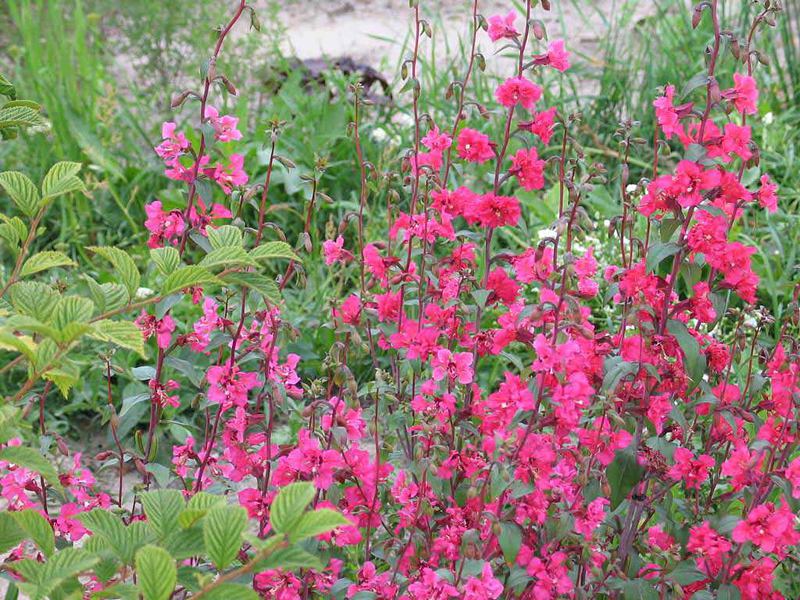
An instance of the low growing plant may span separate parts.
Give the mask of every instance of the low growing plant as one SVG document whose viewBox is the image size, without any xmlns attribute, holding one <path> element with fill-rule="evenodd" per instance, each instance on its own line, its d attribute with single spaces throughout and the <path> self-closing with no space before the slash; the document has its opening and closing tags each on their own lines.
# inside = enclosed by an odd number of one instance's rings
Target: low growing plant
<svg viewBox="0 0 800 600">
<path fill-rule="evenodd" d="M 653 101 L 657 129 L 651 177 L 630 181 L 630 163 L 645 144 L 632 120 L 617 128 L 620 162 L 614 168 L 589 160 L 575 137 L 592 123 L 543 105 L 543 71 L 555 76 L 571 67 L 565 40 L 549 40 L 536 11 L 550 9 L 550 1 L 523 1 L 524 12 L 483 16 L 474 0 L 466 71 L 446 90 L 453 120 L 428 112 L 420 54 L 433 32 L 417 0 L 409 1 L 414 22 L 410 56 L 401 64 L 414 142 L 383 172 L 364 153 L 364 112 L 371 109 L 358 85 L 352 86 L 352 166 L 358 174 L 357 204 L 319 239 L 316 206 L 327 199 L 322 175 L 330 166 L 322 157 L 303 179 L 308 191 L 298 243 L 290 245 L 268 214 L 279 193 L 270 185 L 277 165 L 289 172 L 295 164 L 280 154 L 283 122 L 269 122 L 270 141 L 251 166 L 235 148 L 243 136 L 236 118 L 216 110 L 214 102 L 237 89 L 216 64 L 232 29 L 252 8 L 240 1 L 202 69 L 202 88 L 176 93 L 173 108 L 200 110 L 194 131 L 186 121 L 165 123 L 157 152 L 178 189 L 145 205 L 151 262 L 143 276 L 134 259 L 116 247 L 91 250 L 114 269 L 94 277 L 54 277 L 73 260 L 37 246 L 37 218 L 54 196 L 49 175 L 39 189 L 21 174 L 2 173 L 0 180 L 22 216 L 5 217 L 15 260 L 4 283 L 0 344 L 15 355 L 2 372 L 22 378 L 2 409 L 0 492 L 9 509 L 0 519 L 0 549 L 11 552 L 3 567 L 19 589 L 38 597 L 364 598 L 445 599 L 667 598 L 723 599 L 797 598 L 798 594 L 800 459 L 798 455 L 798 305 L 787 306 L 778 324 L 759 303 L 759 279 L 750 261 L 757 248 L 745 243 L 750 215 L 777 208 L 777 187 L 761 169 L 752 127 L 759 106 L 757 33 L 773 24 L 780 5 L 764 0 L 744 31 L 725 30 L 719 0 L 705 0 L 694 6 L 690 24 L 711 23 L 705 73 L 687 82 L 666 82 Z M 48 426 L 46 406 L 80 382 L 81 369 L 103 368 L 110 449 L 100 453 L 97 478 Z M 337 288 L 317 330 L 297 329 L 282 297 L 297 294 L 314 262 L 324 262 Z M 513 55 L 511 75 L 497 86 L 492 107 L 470 97 L 472 82 L 484 65 L 487 39 Z M 601 228 L 586 211 L 587 200 L 603 194 L 621 213 Z M 79 164 L 61 163 L 53 168 L 65 196 L 80 191 Z M 548 210 L 555 216 L 549 229 L 532 232 L 537 216 Z M 60 473 L 46 457 L 52 450 L 72 459 Z M 327 338 L 326 356 L 314 361 L 308 347 Z M 87 338 L 111 344 L 99 356 Z M 37 442 L 30 415 L 38 404 Z M 723 61 L 734 75 L 719 75 Z"/>
</svg>

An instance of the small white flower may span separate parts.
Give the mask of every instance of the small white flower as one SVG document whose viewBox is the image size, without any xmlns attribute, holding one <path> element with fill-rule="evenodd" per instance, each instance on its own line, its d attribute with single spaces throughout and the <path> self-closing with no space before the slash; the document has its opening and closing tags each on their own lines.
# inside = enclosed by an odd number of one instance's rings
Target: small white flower
<svg viewBox="0 0 800 600">
<path fill-rule="evenodd" d="M 385 142 L 389 137 L 388 133 L 382 128 L 378 127 L 371 132 L 371 136 L 372 140 L 378 143 Z"/>
<path fill-rule="evenodd" d="M 767 112 L 763 117 L 763 123 L 766 125 L 771 125 L 774 121 L 774 114 L 771 112 Z"/>
<path fill-rule="evenodd" d="M 757 322 L 755 318 L 751 316 L 746 318 L 743 322 L 743 326 L 747 328 L 753 329 L 757 326 Z"/>
<path fill-rule="evenodd" d="M 143 299 L 153 295 L 155 292 L 151 289 L 143 287 L 139 287 L 136 291 L 135 296 L 138 299 Z"/>
<path fill-rule="evenodd" d="M 626 187 L 626 192 L 630 194 L 636 192 L 638 188 L 638 184 L 628 184 Z"/>
<path fill-rule="evenodd" d="M 556 238 L 558 232 L 554 229 L 543 229 L 538 231 L 538 240 L 552 239 Z"/>
</svg>

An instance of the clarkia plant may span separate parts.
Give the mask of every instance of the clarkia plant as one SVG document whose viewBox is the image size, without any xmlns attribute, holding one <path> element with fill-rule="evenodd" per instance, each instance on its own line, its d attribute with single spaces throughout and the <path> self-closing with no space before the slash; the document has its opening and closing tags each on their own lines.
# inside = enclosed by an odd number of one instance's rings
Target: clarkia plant
<svg viewBox="0 0 800 600">
<path fill-rule="evenodd" d="M 796 598 L 800 594 L 798 413 L 797 306 L 770 340 L 771 318 L 758 304 L 759 279 L 750 262 L 755 249 L 737 238 L 752 215 L 777 209 L 778 187 L 761 171 L 752 129 L 758 115 L 757 34 L 773 24 L 780 4 L 763 0 L 745 32 L 730 32 L 720 20 L 722 0 L 704 0 L 686 18 L 712 23 L 705 73 L 689 82 L 665 82 L 652 101 L 658 128 L 653 142 L 636 138 L 636 122 L 621 123 L 619 161 L 613 168 L 587 160 L 575 134 L 591 124 L 545 105 L 544 86 L 572 68 L 568 40 L 549 40 L 537 13 L 551 4 L 526 0 L 523 10 L 484 17 L 473 0 L 466 70 L 447 90 L 453 118 L 425 112 L 429 92 L 420 84 L 426 40 L 434 34 L 418 0 L 411 0 L 411 51 L 401 70 L 413 134 L 389 172 L 378 172 L 361 145 L 370 105 L 359 85 L 351 86 L 353 163 L 360 176 L 356 207 L 320 240 L 315 225 L 326 163 L 322 157 L 310 177 L 298 243 L 292 246 L 268 214 L 279 192 L 270 184 L 276 167 L 294 168 L 280 153 L 282 122 L 268 123 L 269 141 L 251 165 L 240 150 L 243 124 L 220 108 L 237 89 L 215 66 L 235 24 L 255 11 L 240 1 L 202 69 L 202 88 L 177 93 L 172 107 L 195 116 L 164 123 L 156 153 L 180 193 L 146 204 L 151 289 L 142 287 L 137 262 L 118 247 L 90 249 L 115 268 L 115 281 L 100 283 L 87 275 L 74 292 L 29 276 L 75 265 L 71 258 L 50 249 L 31 255 L 41 214 L 54 197 L 82 190 L 76 162 L 58 165 L 62 188 L 45 179 L 40 190 L 22 174 L 0 173 L 0 182 L 27 219 L 4 217 L 4 237 L 18 257 L 1 291 L 9 297 L 0 314 L 0 347 L 18 354 L 3 371 L 28 368 L 18 393 L 3 407 L 0 492 L 8 509 L 0 519 L 0 541 L 13 584 L 34 597 L 255 598 L 553 599 L 562 598 Z M 112 447 L 97 457 L 115 477 L 107 490 L 46 424 L 44 405 L 78 384 L 85 339 L 106 341 L 107 416 Z M 294 329 L 285 299 L 313 262 L 350 285 L 344 295 L 329 298 L 332 342 L 317 367 L 304 366 L 301 342 L 315 333 Z M 139 380 L 148 409 L 129 442 L 118 409 L 117 376 L 127 369 Z M 486 66 L 480 47 L 489 44 L 510 57 L 490 107 L 472 101 L 469 90 Z M 588 196 L 601 186 L 620 199 L 620 210 L 601 242 L 586 209 Z M 36 405 L 41 445 L 71 457 L 61 473 L 22 440 Z M 530 235 L 529 202 L 554 201 L 556 220 L 540 236 Z M 652 173 L 632 181 L 630 161 L 638 147 L 653 143 Z M 732 79 L 717 74 L 723 60 L 736 64 Z M 118 357 L 141 354 L 133 370 Z"/>
</svg>

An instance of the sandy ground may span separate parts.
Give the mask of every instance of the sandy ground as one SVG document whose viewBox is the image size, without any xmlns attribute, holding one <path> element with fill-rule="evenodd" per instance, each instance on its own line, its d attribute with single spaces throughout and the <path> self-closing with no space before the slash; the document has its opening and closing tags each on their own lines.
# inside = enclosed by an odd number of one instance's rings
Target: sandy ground
<svg viewBox="0 0 800 600">
<path fill-rule="evenodd" d="M 404 44 L 413 21 L 413 10 L 409 8 L 407 0 L 337 0 L 330 2 L 306 0 L 281 0 L 279 14 L 287 29 L 289 48 L 301 59 L 347 55 L 376 67 L 395 68 L 404 57 Z M 532 16 L 543 21 L 550 37 L 565 37 L 572 51 L 590 55 L 607 30 L 606 22 L 613 22 L 622 16 L 624 0 L 552 0 L 552 10 L 548 12 L 537 6 Z M 420 0 L 421 16 L 432 24 L 440 56 L 445 44 L 453 48 L 467 35 L 472 7 L 472 0 Z M 487 17 L 498 13 L 505 14 L 514 7 L 511 0 L 479 0 L 478 11 Z M 631 22 L 653 14 L 655 1 L 642 0 L 634 3 Z M 478 38 L 488 58 L 491 52 L 488 37 L 485 33 Z M 524 18 L 521 14 L 516 25 L 522 27 Z"/>
</svg>

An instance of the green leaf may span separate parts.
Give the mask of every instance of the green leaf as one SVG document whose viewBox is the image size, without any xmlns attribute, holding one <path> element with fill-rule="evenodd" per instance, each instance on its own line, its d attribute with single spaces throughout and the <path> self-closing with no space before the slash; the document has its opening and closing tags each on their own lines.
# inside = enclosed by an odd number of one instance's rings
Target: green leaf
<svg viewBox="0 0 800 600">
<path fill-rule="evenodd" d="M 735 585 L 731 584 L 723 584 L 718 588 L 717 593 L 717 600 L 741 600 L 741 594 L 739 590 Z"/>
<path fill-rule="evenodd" d="M 219 283 L 221 281 L 206 269 L 197 265 L 192 265 L 179 268 L 168 276 L 163 284 L 160 295 L 167 296 L 193 286 L 201 286 L 207 284 Z"/>
<path fill-rule="evenodd" d="M 8 106 L 9 103 L 0 108 L 0 130 L 12 127 L 28 127 L 42 125 L 44 121 L 38 110 L 33 109 L 29 106 L 19 105 Z"/>
<path fill-rule="evenodd" d="M 37 211 L 40 200 L 40 196 L 36 187 L 30 179 L 22 173 L 12 171 L 0 172 L 0 184 L 20 210 L 28 217 L 32 217 Z"/>
<path fill-rule="evenodd" d="M 168 275 L 174 271 L 178 266 L 180 262 L 180 256 L 178 250 L 172 247 L 150 249 L 150 254 L 151 258 L 163 275 Z"/>
<path fill-rule="evenodd" d="M 56 251 L 44 251 L 32 256 L 26 260 L 21 269 L 20 276 L 24 277 L 48 269 L 61 266 L 76 266 L 76 263 L 63 253 Z"/>
<path fill-rule="evenodd" d="M 59 480 L 57 472 L 54 466 L 39 452 L 31 448 L 23 446 L 10 446 L 0 450 L 0 460 L 11 463 L 38 473 L 55 489 L 63 496 L 63 488 Z"/>
<path fill-rule="evenodd" d="M 707 579 L 707 575 L 701 572 L 696 566 L 694 560 L 686 560 L 677 564 L 669 574 L 668 577 L 681 586 L 685 586 L 695 582 Z"/>
<path fill-rule="evenodd" d="M 680 251 L 681 247 L 680 245 L 674 242 L 667 242 L 665 243 L 656 243 L 650 246 L 647 253 L 646 268 L 647 272 L 650 273 L 656 271 L 661 262 L 668 257 L 675 255 Z"/>
<path fill-rule="evenodd" d="M 182 493 L 177 490 L 158 490 L 141 494 L 141 499 L 145 514 L 151 527 L 159 539 L 163 539 L 179 529 L 178 516 L 185 506 Z"/>
<path fill-rule="evenodd" d="M 41 375 L 43 378 L 55 383 L 64 398 L 67 398 L 70 390 L 73 387 L 78 383 L 80 375 L 80 370 L 74 362 L 66 358 L 61 358 L 57 367 L 51 368 Z"/>
<path fill-rule="evenodd" d="M 219 249 L 225 247 L 237 247 L 241 248 L 243 245 L 243 238 L 241 230 L 231 225 L 223 225 L 215 228 L 211 227 L 207 228 L 208 241 L 213 249 Z"/>
<path fill-rule="evenodd" d="M 0 513 L 0 553 L 4 553 L 13 548 L 25 539 L 25 531 L 19 527 L 11 512 L 4 511 Z"/>
<path fill-rule="evenodd" d="M 196 526 L 185 529 L 181 529 L 169 536 L 161 545 L 177 560 L 181 560 L 192 557 L 206 554 L 203 530 L 202 526 Z"/>
<path fill-rule="evenodd" d="M 12 517 L 18 526 L 24 533 L 26 538 L 31 539 L 40 549 L 46 557 L 51 557 L 55 550 L 54 531 L 46 519 L 36 511 L 32 509 L 27 509 L 22 511 L 14 512 L 9 513 Z"/>
<path fill-rule="evenodd" d="M 695 386 L 699 384 L 706 370 L 706 357 L 701 351 L 699 343 L 691 334 L 685 324 L 676 320 L 672 319 L 667 322 L 667 330 L 675 337 L 679 344 L 684 355 L 684 362 L 688 373 Z"/>
<path fill-rule="evenodd" d="M 89 250 L 101 256 L 107 260 L 113 265 L 115 270 L 121 281 L 125 286 L 131 299 L 135 297 L 140 284 L 140 275 L 135 263 L 131 257 L 124 251 L 113 247 L 104 247 L 90 246 Z"/>
<path fill-rule="evenodd" d="M 107 598 L 111 599 L 130 600 L 139 600 L 140 596 L 139 588 L 136 585 L 128 583 L 118 583 L 93 593 L 91 597 L 94 600 L 98 600 Z"/>
<path fill-rule="evenodd" d="M 624 449 L 616 452 L 615 458 L 606 470 L 608 481 L 611 488 L 611 496 L 610 500 L 612 510 L 616 508 L 628 495 L 633 488 L 641 479 L 643 475 L 643 470 L 636 458 L 635 452 L 630 449 Z"/>
<path fill-rule="evenodd" d="M 48 285 L 38 282 L 17 282 L 8 289 L 9 300 L 15 310 L 22 314 L 31 316 L 45 323 L 51 322 L 56 307 L 60 298 L 59 294 Z"/>
<path fill-rule="evenodd" d="M 293 527 L 290 536 L 290 541 L 297 542 L 329 532 L 341 526 L 351 525 L 351 522 L 340 513 L 331 509 L 323 508 L 304 514 Z"/>
<path fill-rule="evenodd" d="M 256 260 L 285 259 L 293 260 L 298 262 L 302 262 L 288 243 L 280 241 L 271 241 L 260 245 L 249 253 L 251 257 Z"/>
<path fill-rule="evenodd" d="M 85 188 L 83 182 L 76 176 L 81 168 L 81 164 L 76 162 L 62 161 L 53 165 L 45 176 L 41 185 L 42 193 L 42 200 L 48 200 L 56 197 L 62 195 L 76 191 L 83 191 Z"/>
<path fill-rule="evenodd" d="M 163 549 L 152 545 L 147 545 L 140 549 L 136 554 L 135 560 L 138 586 L 145 600 L 168 600 L 174 591 L 177 578 L 177 570 L 174 559 Z"/>
<path fill-rule="evenodd" d="M 227 246 L 211 250 L 201 261 L 200 266 L 209 269 L 220 267 L 227 268 L 233 266 L 257 266 L 256 262 L 242 247 Z"/>
<path fill-rule="evenodd" d="M 145 358 L 144 339 L 141 331 L 133 322 L 127 321 L 114 321 L 105 319 L 96 322 L 92 324 L 92 329 L 89 333 L 89 337 L 103 341 L 112 343 L 122 348 L 133 350 Z"/>
<path fill-rule="evenodd" d="M 312 501 L 316 492 L 313 484 L 306 482 L 294 482 L 280 489 L 272 504 L 270 512 L 270 523 L 275 533 L 291 534 L 294 527 L 300 519 L 305 509 Z"/>
<path fill-rule="evenodd" d="M 272 279 L 258 273 L 246 272 L 238 272 L 225 275 L 222 279 L 225 283 L 233 284 L 252 289 L 263 296 L 273 304 L 279 304 L 281 301 L 281 293 L 277 285 Z"/>
<path fill-rule="evenodd" d="M 521 530 L 516 524 L 508 522 L 500 522 L 501 532 L 499 538 L 499 542 L 505 560 L 508 565 L 514 565 L 521 546 L 522 539 Z"/>
<path fill-rule="evenodd" d="M 229 583 L 225 583 L 204 594 L 205 600 L 258 600 L 259 596 L 252 588 L 241 584 Z"/>
<path fill-rule="evenodd" d="M 92 316 L 94 309 L 93 303 L 87 298 L 74 295 L 69 295 L 61 298 L 58 303 L 55 310 L 53 321 L 54 326 L 61 330 L 71 323 L 75 323 L 88 324 Z"/>
<path fill-rule="evenodd" d="M 323 567 L 318 557 L 304 550 L 298 546 L 294 545 L 274 551 L 261 561 L 258 562 L 257 570 L 268 570 L 275 569 L 294 570 L 306 568 L 318 570 Z"/>
<path fill-rule="evenodd" d="M 659 600 L 659 595 L 652 583 L 644 579 L 635 579 L 624 582 L 621 587 L 623 600 Z"/>
<path fill-rule="evenodd" d="M 216 567 L 221 570 L 227 567 L 236 557 L 242 542 L 242 535 L 247 523 L 247 512 L 242 506 L 226 506 L 210 510 L 203 520 L 203 529 L 206 551 Z"/>
</svg>

